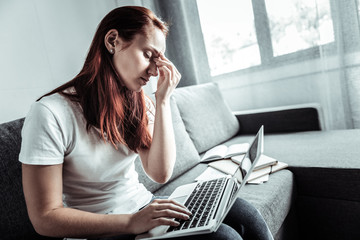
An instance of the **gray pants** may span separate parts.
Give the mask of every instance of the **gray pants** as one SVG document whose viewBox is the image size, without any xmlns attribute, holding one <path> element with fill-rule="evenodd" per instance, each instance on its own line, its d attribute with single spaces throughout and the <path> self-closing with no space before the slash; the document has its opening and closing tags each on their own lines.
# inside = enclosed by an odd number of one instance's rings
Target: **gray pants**
<svg viewBox="0 0 360 240">
<path fill-rule="evenodd" d="M 173 239 L 180 240 L 238 240 L 273 240 L 272 235 L 265 221 L 257 209 L 253 207 L 250 203 L 243 199 L 238 198 L 231 209 L 221 225 L 217 231 L 209 234 L 180 237 Z M 122 235 L 117 237 L 107 238 L 102 238 L 98 240 L 132 240 L 136 237 L 133 235 Z"/>
</svg>

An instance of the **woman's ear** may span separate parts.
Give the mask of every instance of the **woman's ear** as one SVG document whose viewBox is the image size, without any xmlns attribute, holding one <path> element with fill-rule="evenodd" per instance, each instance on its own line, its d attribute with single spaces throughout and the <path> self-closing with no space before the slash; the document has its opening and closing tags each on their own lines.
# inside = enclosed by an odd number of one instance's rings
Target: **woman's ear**
<svg viewBox="0 0 360 240">
<path fill-rule="evenodd" d="M 108 51 L 112 54 L 116 53 L 115 52 L 115 49 L 119 47 L 120 47 L 121 50 L 121 44 L 122 42 L 118 34 L 118 31 L 115 29 L 110 29 L 105 36 L 104 41 L 104 43 Z"/>
</svg>

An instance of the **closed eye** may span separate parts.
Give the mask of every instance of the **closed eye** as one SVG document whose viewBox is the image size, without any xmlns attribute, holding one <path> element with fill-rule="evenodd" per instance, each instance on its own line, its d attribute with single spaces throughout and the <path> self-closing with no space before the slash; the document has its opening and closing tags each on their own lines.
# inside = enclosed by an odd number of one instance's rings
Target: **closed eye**
<svg viewBox="0 0 360 240">
<path fill-rule="evenodd" d="M 144 52 L 144 54 L 145 58 L 150 59 L 151 59 L 152 54 L 150 53 L 152 52 L 146 51 L 148 52 Z"/>
</svg>

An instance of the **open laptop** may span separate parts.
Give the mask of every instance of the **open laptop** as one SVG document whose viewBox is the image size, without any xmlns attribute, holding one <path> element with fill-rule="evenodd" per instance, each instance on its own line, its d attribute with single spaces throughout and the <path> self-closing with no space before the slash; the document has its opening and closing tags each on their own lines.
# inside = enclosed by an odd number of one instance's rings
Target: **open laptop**
<svg viewBox="0 0 360 240">
<path fill-rule="evenodd" d="M 191 219 L 185 221 L 177 219 L 180 223 L 178 227 L 160 226 L 152 229 L 148 232 L 137 236 L 136 239 L 155 239 L 170 238 L 191 235 L 195 235 L 209 233 L 216 231 L 233 205 L 241 188 L 245 185 L 250 174 L 253 170 L 258 160 L 263 152 L 264 131 L 262 125 L 257 134 L 253 140 L 239 167 L 233 175 L 229 175 L 219 178 L 206 181 L 197 182 L 180 186 L 170 195 L 169 199 L 173 199 L 180 203 L 185 205 L 192 213 Z"/>
</svg>

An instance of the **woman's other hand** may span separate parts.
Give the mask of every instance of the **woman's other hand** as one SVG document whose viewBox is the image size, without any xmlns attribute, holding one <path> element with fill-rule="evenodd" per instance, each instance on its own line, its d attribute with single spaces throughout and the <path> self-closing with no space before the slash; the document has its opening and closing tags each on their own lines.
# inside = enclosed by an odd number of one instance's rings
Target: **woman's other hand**
<svg viewBox="0 0 360 240">
<path fill-rule="evenodd" d="M 181 79 L 181 75 L 173 63 L 168 59 L 167 59 L 161 52 L 159 57 L 154 59 L 155 63 L 159 70 L 159 77 L 157 85 L 157 90 L 155 96 L 157 101 L 163 101 L 168 99 L 173 91 L 176 87 Z"/>
<path fill-rule="evenodd" d="M 134 214 L 130 217 L 129 230 L 131 233 L 138 234 L 146 232 L 153 228 L 162 225 L 177 226 L 180 224 L 174 218 L 180 219 L 187 220 L 191 214 L 184 206 L 180 204 L 173 200 L 165 199 L 156 199 L 150 204 L 138 212 Z"/>
</svg>

